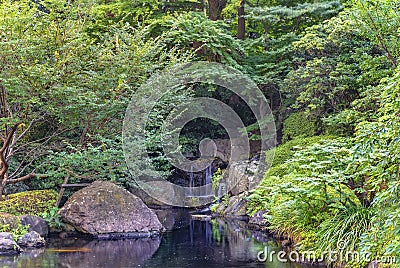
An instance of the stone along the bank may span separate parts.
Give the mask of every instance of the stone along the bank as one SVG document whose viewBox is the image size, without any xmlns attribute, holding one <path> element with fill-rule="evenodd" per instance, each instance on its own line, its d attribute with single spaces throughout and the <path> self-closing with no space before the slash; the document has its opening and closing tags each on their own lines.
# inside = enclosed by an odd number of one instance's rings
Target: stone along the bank
<svg viewBox="0 0 400 268">
<path fill-rule="evenodd" d="M 14 240 L 12 234 L 7 232 L 0 232 L 0 256 L 3 255 L 11 255 L 20 253 L 22 251 L 21 249 Z"/>
<path fill-rule="evenodd" d="M 105 234 L 129 234 L 129 236 L 150 236 L 159 233 L 163 228 L 155 213 L 144 204 L 141 199 L 132 194 L 126 190 L 110 182 L 100 181 L 96 181 L 89 186 L 74 193 L 69 199 L 59 213 L 65 223 L 72 225 L 76 230 L 101 237 Z"/>
</svg>

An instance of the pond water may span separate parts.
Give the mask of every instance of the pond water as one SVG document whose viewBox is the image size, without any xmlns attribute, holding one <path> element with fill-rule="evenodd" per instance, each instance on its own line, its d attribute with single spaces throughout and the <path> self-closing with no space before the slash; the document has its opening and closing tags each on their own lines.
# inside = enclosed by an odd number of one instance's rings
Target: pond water
<svg viewBox="0 0 400 268">
<path fill-rule="evenodd" d="M 71 267 L 75 268 L 100 267 L 174 267 L 178 268 L 191 267 L 201 268 L 224 267 L 283 267 L 315 267 L 313 266 L 278 262 L 275 257 L 271 263 L 268 259 L 264 264 L 257 261 L 257 253 L 267 247 L 269 253 L 273 250 L 279 251 L 279 247 L 274 240 L 260 232 L 246 230 L 244 222 L 228 222 L 218 219 L 211 221 L 202 221 L 190 220 L 180 228 L 163 234 L 162 237 L 138 239 L 112 240 L 91 240 L 87 238 L 71 238 L 66 239 L 50 238 L 47 248 L 24 252 L 18 256 L 10 257 L 0 257 L 0 267 L 21 267 L 25 268 L 36 267 Z"/>
</svg>

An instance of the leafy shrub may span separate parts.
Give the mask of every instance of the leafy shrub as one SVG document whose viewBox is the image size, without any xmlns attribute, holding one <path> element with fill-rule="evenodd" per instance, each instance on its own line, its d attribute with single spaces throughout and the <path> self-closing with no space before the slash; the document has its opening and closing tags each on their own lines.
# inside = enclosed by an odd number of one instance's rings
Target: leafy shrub
<svg viewBox="0 0 400 268">
<path fill-rule="evenodd" d="M 293 139 L 297 137 L 310 137 L 315 135 L 316 133 L 316 126 L 315 122 L 306 116 L 305 113 L 301 112 L 295 112 L 290 115 L 284 120 L 283 125 L 283 133 L 282 142 L 286 142 Z"/>
<path fill-rule="evenodd" d="M 220 182 L 223 177 L 224 171 L 222 171 L 219 167 L 216 172 L 213 174 L 212 179 L 212 188 L 214 192 L 217 188 L 218 189 Z"/>
<path fill-rule="evenodd" d="M 52 207 L 54 208 L 50 208 L 49 211 L 44 212 L 42 215 L 42 216 L 48 223 L 50 227 L 59 228 L 63 227 L 66 225 L 61 221 L 61 217 L 58 213 L 59 209 L 58 207 Z"/>
<path fill-rule="evenodd" d="M 12 229 L 17 227 L 20 222 L 18 217 L 14 215 L 7 213 L 0 212 L 0 223 L 2 232 L 8 232 Z"/>
<path fill-rule="evenodd" d="M 348 136 L 352 135 L 357 124 L 363 120 L 363 119 L 359 112 L 349 109 L 345 110 L 331 116 L 322 119 L 324 133 L 329 135 L 342 136 Z"/>
<path fill-rule="evenodd" d="M 58 193 L 54 191 L 50 190 L 39 190 L 35 191 L 30 191 L 13 194 L 9 195 L 7 200 L 0 201 L 0 212 L 9 213 L 17 216 L 29 214 L 29 215 L 42 216 L 43 213 L 48 212 L 51 208 L 55 206 L 58 199 Z"/>
<path fill-rule="evenodd" d="M 25 226 L 20 223 L 20 219 L 16 216 L 11 214 L 5 213 L 0 212 L 0 232 L 8 232 L 12 233 L 15 240 L 16 240 L 21 236 L 27 233 L 29 226 Z"/>
<path fill-rule="evenodd" d="M 285 143 L 278 146 L 275 150 L 275 154 L 274 159 L 272 165 L 267 172 L 265 176 L 261 182 L 259 187 L 253 191 L 249 197 L 248 210 L 248 214 L 252 215 L 258 211 L 262 210 L 267 209 L 267 206 L 269 198 L 268 196 L 270 191 L 272 190 L 271 186 L 272 187 L 283 182 L 284 180 L 284 175 L 286 175 L 289 169 L 290 163 L 285 163 L 293 157 L 295 153 L 304 149 L 313 144 L 324 143 L 330 140 L 334 139 L 334 136 L 316 136 L 312 137 L 298 137 Z"/>
<path fill-rule="evenodd" d="M 285 143 L 280 145 L 276 148 L 275 149 L 275 153 L 273 162 L 272 167 L 274 167 L 282 164 L 293 156 L 295 152 L 305 148 L 310 145 L 322 142 L 325 140 L 329 140 L 334 138 L 334 136 L 315 136 L 311 137 L 297 137 L 292 140 L 288 141 Z M 269 174 L 271 171 L 270 169 Z"/>
<path fill-rule="evenodd" d="M 200 59 L 204 60 L 221 62 L 240 70 L 242 66 L 238 64 L 239 56 L 243 49 L 237 39 L 233 38 L 228 29 L 228 25 L 222 21 L 210 21 L 203 13 L 195 12 L 188 12 L 178 16 L 172 15 L 166 16 L 154 22 L 152 27 L 164 27 L 169 30 L 166 33 L 166 41 L 181 49 L 186 50 L 195 48 Z M 197 44 L 199 47 L 191 46 L 192 43 Z"/>
<path fill-rule="evenodd" d="M 66 150 L 59 152 L 50 152 L 50 154 L 40 160 L 37 168 L 38 172 L 48 175 L 43 178 L 35 178 L 30 181 L 31 188 L 36 189 L 49 189 L 58 190 L 66 177 L 69 177 L 68 183 L 92 182 L 96 180 L 101 180 L 114 181 L 124 183 L 131 177 L 126 166 L 122 149 L 122 145 L 120 140 L 103 139 L 93 144 L 88 144 L 86 148 L 73 146 L 67 143 Z"/>
<path fill-rule="evenodd" d="M 249 211 L 253 213 L 259 210 L 268 210 L 267 220 L 270 225 L 271 230 L 283 233 L 289 236 L 295 241 L 300 241 L 303 237 L 308 236 L 315 239 L 318 234 L 314 234 L 314 229 L 319 227 L 321 223 L 335 215 L 339 207 L 348 206 L 355 204 L 360 207 L 360 203 L 353 192 L 346 185 L 346 176 L 345 171 L 352 153 L 350 140 L 341 138 L 327 140 L 320 139 L 318 143 L 306 147 L 293 153 L 292 157 L 283 164 L 273 167 L 263 180 L 261 185 L 250 197 Z"/>
</svg>

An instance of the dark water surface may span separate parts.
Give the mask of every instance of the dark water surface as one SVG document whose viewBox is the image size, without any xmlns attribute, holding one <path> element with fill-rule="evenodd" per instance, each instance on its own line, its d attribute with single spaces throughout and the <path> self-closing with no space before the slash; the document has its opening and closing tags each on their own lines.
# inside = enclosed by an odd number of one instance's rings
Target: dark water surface
<svg viewBox="0 0 400 268">
<path fill-rule="evenodd" d="M 107 241 L 91 240 L 82 238 L 74 239 L 49 238 L 48 248 L 25 252 L 15 257 L 0 257 L 0 267 L 21 267 L 25 268 L 36 267 L 69 267 L 74 268 L 107 267 L 173 267 L 180 268 L 191 267 L 195 268 L 230 267 L 266 267 L 270 268 L 279 267 L 285 268 L 290 267 L 314 267 L 303 265 L 277 262 L 277 261 L 261 263 L 257 261 L 257 253 L 267 247 L 269 251 L 275 250 L 279 251 L 277 244 L 263 233 L 247 230 L 243 222 L 227 222 L 220 220 L 214 220 L 210 222 L 193 220 L 179 229 L 168 232 L 157 238 L 132 239 Z"/>
</svg>

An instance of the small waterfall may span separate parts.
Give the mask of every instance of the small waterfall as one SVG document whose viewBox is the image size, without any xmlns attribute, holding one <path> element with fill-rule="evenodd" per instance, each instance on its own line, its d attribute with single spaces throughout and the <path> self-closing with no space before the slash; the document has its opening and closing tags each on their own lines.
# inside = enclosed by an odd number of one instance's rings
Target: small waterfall
<svg viewBox="0 0 400 268">
<path fill-rule="evenodd" d="M 189 181 L 190 195 L 193 195 L 194 182 L 194 178 L 193 167 L 191 167 L 191 170 L 189 174 Z"/>
<path fill-rule="evenodd" d="M 212 164 L 210 164 L 205 170 L 205 175 L 201 182 L 204 187 L 202 187 L 201 191 L 195 191 L 195 182 L 193 168 L 192 166 L 191 169 L 189 173 L 189 195 L 190 197 L 199 196 L 207 196 L 205 197 L 212 195 L 212 175 L 213 177 L 212 168 Z"/>
<path fill-rule="evenodd" d="M 210 184 L 212 181 L 212 164 L 209 164 L 211 165 L 207 167 L 205 174 L 205 185 Z"/>
<path fill-rule="evenodd" d="M 205 173 L 204 185 L 206 186 L 204 195 L 206 196 L 211 194 L 212 186 L 212 175 L 213 177 L 212 168 L 212 164 L 211 164 L 206 168 Z"/>
</svg>

